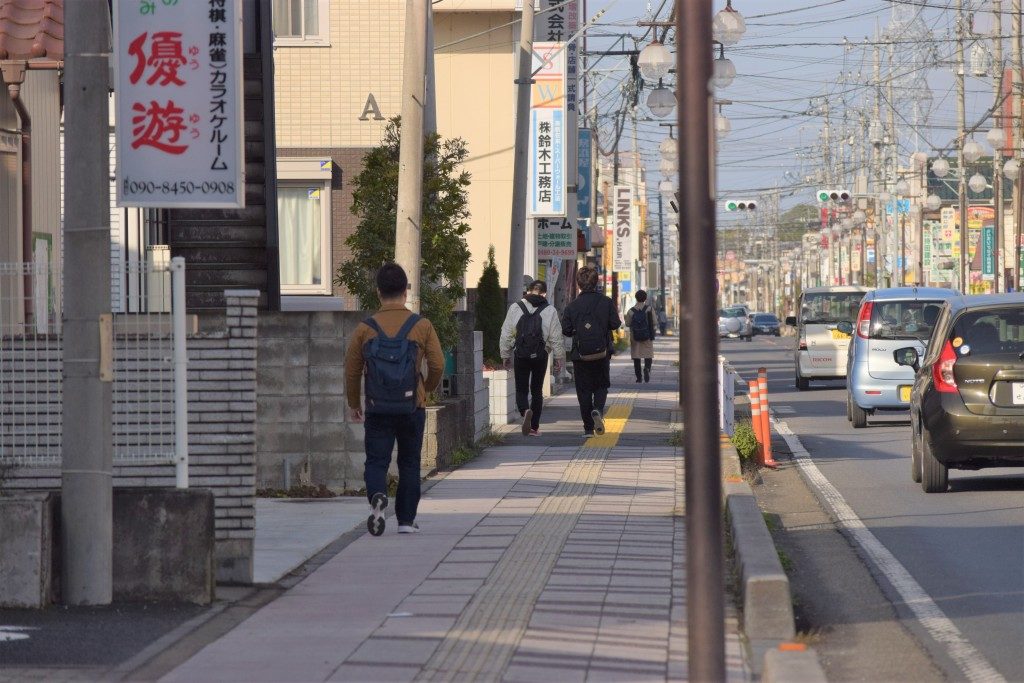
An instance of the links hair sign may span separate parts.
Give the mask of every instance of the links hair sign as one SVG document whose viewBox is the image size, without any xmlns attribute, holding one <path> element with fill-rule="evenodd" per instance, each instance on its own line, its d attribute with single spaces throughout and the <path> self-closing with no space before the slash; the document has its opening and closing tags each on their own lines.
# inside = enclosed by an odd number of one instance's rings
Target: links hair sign
<svg viewBox="0 0 1024 683">
<path fill-rule="evenodd" d="M 632 238 L 633 192 L 631 186 L 615 185 L 613 191 L 613 214 L 614 220 L 612 229 L 614 237 L 613 246 L 613 270 L 623 272 L 632 272 L 633 261 L 632 254 Z"/>
<path fill-rule="evenodd" d="M 240 208 L 244 206 L 244 140 L 242 58 L 242 0 L 114 0 L 115 68 L 116 202 L 118 206 L 202 208 Z"/>
</svg>

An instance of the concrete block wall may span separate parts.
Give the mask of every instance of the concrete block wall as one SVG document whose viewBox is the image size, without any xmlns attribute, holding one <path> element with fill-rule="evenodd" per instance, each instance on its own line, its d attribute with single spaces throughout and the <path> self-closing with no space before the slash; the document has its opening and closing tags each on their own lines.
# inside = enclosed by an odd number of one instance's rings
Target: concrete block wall
<svg viewBox="0 0 1024 683">
<path fill-rule="evenodd" d="M 188 338 L 189 424 L 190 487 L 211 489 L 215 498 L 215 517 L 217 581 L 231 583 L 251 583 L 253 574 L 254 509 L 256 457 L 257 290 L 227 290 L 225 294 L 227 304 L 224 317 L 214 316 L 201 324 L 201 332 Z M 114 466 L 114 487 L 175 487 L 174 465 L 139 463 Z M 60 489 L 60 466 L 33 468 L 15 468 L 6 485 L 13 489 Z"/>
</svg>

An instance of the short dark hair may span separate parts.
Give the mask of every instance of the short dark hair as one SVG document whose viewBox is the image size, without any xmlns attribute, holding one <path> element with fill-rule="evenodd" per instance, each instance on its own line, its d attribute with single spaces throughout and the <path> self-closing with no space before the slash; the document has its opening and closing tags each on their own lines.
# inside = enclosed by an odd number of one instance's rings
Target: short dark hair
<svg viewBox="0 0 1024 683">
<path fill-rule="evenodd" d="M 378 271 L 376 277 L 376 285 L 381 297 L 388 299 L 396 298 L 408 289 L 408 278 L 403 268 L 399 265 L 395 263 L 385 263 Z"/>
<path fill-rule="evenodd" d="M 526 292 L 532 292 L 540 294 L 547 294 L 547 287 L 545 281 L 541 280 L 533 280 L 527 288 Z"/>
<path fill-rule="evenodd" d="M 588 266 L 583 266 L 578 271 L 576 277 L 577 284 L 582 292 L 590 292 L 595 291 L 598 280 L 598 275 L 596 269 Z"/>
<path fill-rule="evenodd" d="M 646 301 L 648 297 L 647 291 L 641 289 L 636 292 L 635 297 L 638 302 L 642 303 Z"/>
</svg>

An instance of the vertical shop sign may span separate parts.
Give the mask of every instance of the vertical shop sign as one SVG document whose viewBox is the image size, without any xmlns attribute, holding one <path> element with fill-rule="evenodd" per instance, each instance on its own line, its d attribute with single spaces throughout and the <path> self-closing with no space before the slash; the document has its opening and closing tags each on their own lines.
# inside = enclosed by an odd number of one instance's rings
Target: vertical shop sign
<svg viewBox="0 0 1024 683">
<path fill-rule="evenodd" d="M 535 43 L 533 54 L 534 83 L 531 89 L 531 110 L 529 214 L 534 217 L 541 216 L 566 216 L 566 143 L 567 137 L 565 103 L 565 54 L 562 43 Z"/>
<path fill-rule="evenodd" d="M 116 190 L 118 206 L 141 206 L 199 208 L 239 208 L 244 206 L 244 152 L 242 54 L 242 0 L 114 0 L 116 124 Z"/>
<path fill-rule="evenodd" d="M 614 223 L 613 227 L 614 235 L 613 269 L 617 271 L 631 273 L 633 264 L 632 247 L 632 237 L 633 225 L 632 221 L 633 209 L 633 192 L 631 186 L 617 185 L 614 188 L 613 206 Z"/>
</svg>

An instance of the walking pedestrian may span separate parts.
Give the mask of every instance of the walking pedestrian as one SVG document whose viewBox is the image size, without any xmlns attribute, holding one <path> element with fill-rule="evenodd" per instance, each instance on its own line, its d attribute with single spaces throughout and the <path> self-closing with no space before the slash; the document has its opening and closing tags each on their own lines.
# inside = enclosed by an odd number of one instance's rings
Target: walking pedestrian
<svg viewBox="0 0 1024 683">
<path fill-rule="evenodd" d="M 655 317 L 653 309 L 649 303 L 646 291 L 638 290 L 635 296 L 637 304 L 626 312 L 626 324 L 630 331 L 630 350 L 637 383 L 650 382 L 650 373 L 654 357 Z M 643 373 L 641 376 L 641 361 L 643 365 Z"/>
<path fill-rule="evenodd" d="M 584 428 L 584 437 L 604 434 L 605 429 L 603 417 L 610 381 L 610 362 L 613 351 L 611 332 L 621 326 L 621 320 L 613 300 L 596 290 L 598 279 L 597 270 L 585 265 L 577 271 L 576 281 L 580 291 L 579 296 L 567 306 L 562 315 L 562 335 L 572 338 L 571 357 L 577 396 Z"/>
<path fill-rule="evenodd" d="M 552 369 L 555 375 L 560 374 L 565 352 L 557 311 L 548 303 L 546 282 L 534 279 L 529 285 L 522 300 L 510 306 L 503 324 L 498 345 L 505 369 L 513 369 L 514 373 L 517 409 L 523 418 L 522 435 L 539 436 L 540 418 L 543 406 L 543 383 L 547 372 L 548 360 L 552 357 Z"/>
<path fill-rule="evenodd" d="M 660 335 L 665 336 L 667 332 L 668 320 L 666 312 L 663 306 L 658 311 L 657 315 Z"/>
<path fill-rule="evenodd" d="M 378 537 L 385 529 L 384 511 L 387 506 L 387 474 L 396 440 L 398 445 L 397 460 L 399 477 L 396 500 L 397 533 L 418 533 L 416 518 L 420 494 L 421 451 L 425 422 L 426 395 L 439 385 L 445 363 L 438 337 L 430 321 L 406 309 L 408 281 L 405 271 L 394 262 L 381 266 L 375 278 L 381 306 L 379 310 L 356 327 L 347 350 L 345 364 L 347 400 L 353 422 L 364 422 L 365 482 L 371 513 L 367 521 L 368 531 Z M 361 386 L 364 376 L 366 401 L 363 409 L 361 399 Z M 425 361 L 428 369 L 425 378 L 422 369 Z"/>
</svg>

